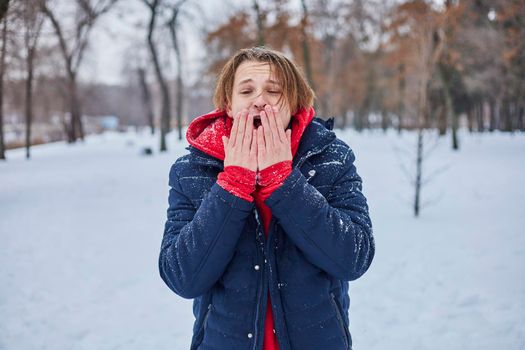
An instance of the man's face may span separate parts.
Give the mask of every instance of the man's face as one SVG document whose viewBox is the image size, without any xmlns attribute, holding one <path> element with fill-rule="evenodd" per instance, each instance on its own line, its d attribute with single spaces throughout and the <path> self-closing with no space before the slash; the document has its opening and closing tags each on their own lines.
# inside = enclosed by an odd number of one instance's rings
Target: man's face
<svg viewBox="0 0 525 350">
<path fill-rule="evenodd" d="M 231 106 L 228 106 L 227 113 L 231 118 L 244 109 L 248 110 L 254 117 L 254 126 L 258 128 L 261 124 L 259 115 L 266 105 L 274 106 L 278 108 L 278 113 L 286 129 L 291 118 L 289 105 L 285 97 L 280 83 L 271 73 L 270 64 L 265 62 L 249 61 L 245 61 L 237 68 L 234 78 L 233 90 L 231 98 Z"/>
</svg>

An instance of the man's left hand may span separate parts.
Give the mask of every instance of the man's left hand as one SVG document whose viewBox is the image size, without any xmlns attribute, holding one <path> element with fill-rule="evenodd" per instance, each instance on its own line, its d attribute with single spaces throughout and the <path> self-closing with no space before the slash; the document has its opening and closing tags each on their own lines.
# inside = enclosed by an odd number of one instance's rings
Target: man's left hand
<svg viewBox="0 0 525 350">
<path fill-rule="evenodd" d="M 285 130 L 281 117 L 279 115 L 277 108 L 267 105 L 264 110 L 260 112 L 261 121 L 262 125 L 257 130 L 257 155 L 258 171 L 259 171 L 277 163 L 288 160 L 292 161 L 291 144 L 291 129 Z"/>
</svg>

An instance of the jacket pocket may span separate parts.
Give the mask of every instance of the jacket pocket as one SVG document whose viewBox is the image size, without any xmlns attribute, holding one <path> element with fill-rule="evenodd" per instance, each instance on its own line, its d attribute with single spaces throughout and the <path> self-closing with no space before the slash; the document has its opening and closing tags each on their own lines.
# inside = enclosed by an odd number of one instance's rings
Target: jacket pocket
<svg viewBox="0 0 525 350">
<path fill-rule="evenodd" d="M 204 334 L 207 321 L 209 315 L 212 309 L 212 305 L 210 301 L 207 309 L 201 324 L 200 325 L 197 332 L 194 334 L 191 347 L 190 350 L 196 350 L 200 349 L 200 347 L 204 339 Z"/>
<path fill-rule="evenodd" d="M 204 331 L 204 329 L 205 329 L 208 317 L 212 309 L 212 305 L 211 302 L 208 306 L 208 309 L 203 320 L 202 330 Z"/>
<path fill-rule="evenodd" d="M 336 313 L 337 318 L 340 329 L 341 330 L 345 345 L 345 349 L 350 349 L 349 344 L 349 340 L 347 334 L 346 326 L 345 326 L 343 318 L 342 313 L 336 300 L 335 301 L 335 296 L 331 291 L 330 293 L 331 301 Z"/>
<path fill-rule="evenodd" d="M 202 322 L 202 323 L 197 334 L 197 338 L 201 340 L 198 342 L 202 341 L 204 334 L 205 329 L 208 317 L 212 309 L 212 303 L 208 304 L 208 310 L 207 310 Z"/>
</svg>

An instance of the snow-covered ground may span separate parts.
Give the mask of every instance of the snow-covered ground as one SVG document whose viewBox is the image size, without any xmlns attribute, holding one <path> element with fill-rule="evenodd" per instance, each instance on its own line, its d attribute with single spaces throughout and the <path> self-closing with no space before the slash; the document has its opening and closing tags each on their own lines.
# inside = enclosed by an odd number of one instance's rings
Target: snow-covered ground
<svg viewBox="0 0 525 350">
<path fill-rule="evenodd" d="M 186 141 L 177 144 L 174 133 L 169 137 L 169 153 L 157 154 L 157 140 L 146 134 L 107 134 L 89 137 L 86 142 L 70 146 L 60 143 L 34 147 L 31 161 L 25 161 L 22 149 L 7 152 L 8 161 L 0 163 L 0 349 L 16 350 L 109 349 L 189 349 L 193 320 L 191 302 L 174 295 L 159 277 L 157 263 L 167 205 L 169 167 L 176 158 L 185 152 Z M 439 172 L 423 189 L 423 201 L 431 200 L 417 220 L 412 215 L 410 204 L 412 191 L 402 169 L 412 170 L 415 133 L 404 133 L 401 138 L 396 133 L 366 132 L 359 134 L 351 130 L 337 134 L 353 148 L 357 158 L 356 163 L 370 207 L 376 242 L 376 255 L 369 272 L 350 284 L 350 326 L 355 350 L 438 349 L 525 350 L 525 134 L 493 134 L 479 135 L 461 134 L 461 152 L 451 152 L 448 137 L 439 141 L 425 164 L 426 173 Z M 140 156 L 140 149 L 151 144 L 156 152 L 152 157 Z"/>
</svg>

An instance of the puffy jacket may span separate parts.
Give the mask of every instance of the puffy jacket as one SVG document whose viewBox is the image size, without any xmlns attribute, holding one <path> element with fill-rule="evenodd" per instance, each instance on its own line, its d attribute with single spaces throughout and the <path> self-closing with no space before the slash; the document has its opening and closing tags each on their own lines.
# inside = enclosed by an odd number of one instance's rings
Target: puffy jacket
<svg viewBox="0 0 525 350">
<path fill-rule="evenodd" d="M 349 306 L 348 281 L 357 279 L 367 271 L 374 257 L 375 248 L 367 202 L 361 191 L 363 185 L 354 165 L 354 154 L 348 145 L 337 137 L 331 129 L 332 123 L 315 117 L 305 130 L 294 158 L 292 172 L 280 187 L 264 201 L 273 212 L 266 241 L 256 205 L 225 190 L 216 183 L 217 176 L 223 169 L 223 162 L 191 146 L 187 147 L 189 153 L 177 159 L 170 169 L 168 207 L 159 260 L 160 275 L 169 288 L 181 297 L 194 298 L 193 311 L 195 317 L 191 350 L 261 349 L 268 289 L 271 296 L 275 329 L 281 350 L 305 350 L 322 348 L 332 350 L 351 349 L 352 341 L 349 329 L 348 310 Z"/>
</svg>

